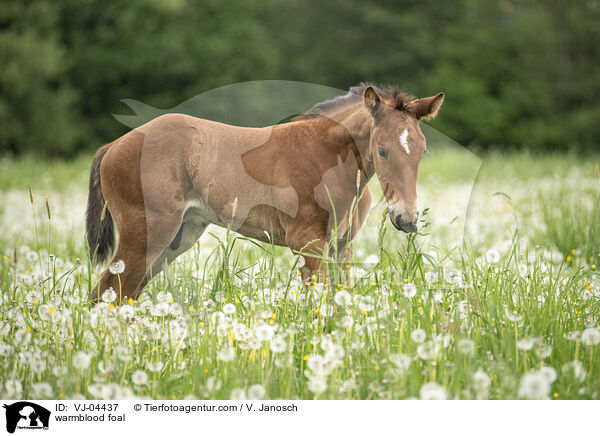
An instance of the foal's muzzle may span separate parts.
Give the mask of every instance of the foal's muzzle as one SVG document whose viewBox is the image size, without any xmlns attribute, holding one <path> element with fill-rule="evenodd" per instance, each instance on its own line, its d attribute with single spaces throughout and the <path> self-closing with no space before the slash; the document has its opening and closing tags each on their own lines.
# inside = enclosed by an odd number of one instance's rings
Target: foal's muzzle
<svg viewBox="0 0 600 436">
<path fill-rule="evenodd" d="M 418 218 L 418 213 L 401 213 L 394 216 L 390 210 L 389 216 L 395 228 L 402 231 L 406 233 L 414 233 L 418 231 L 418 225 L 417 227 Z"/>
</svg>

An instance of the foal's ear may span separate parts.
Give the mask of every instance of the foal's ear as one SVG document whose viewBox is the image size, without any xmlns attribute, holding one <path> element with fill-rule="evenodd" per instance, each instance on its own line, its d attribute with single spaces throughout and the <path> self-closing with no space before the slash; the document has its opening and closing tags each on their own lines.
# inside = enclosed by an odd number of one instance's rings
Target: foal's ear
<svg viewBox="0 0 600 436">
<path fill-rule="evenodd" d="M 380 104 L 381 99 L 379 95 L 371 85 L 365 89 L 363 96 L 364 98 L 364 104 L 370 111 L 373 115 L 376 112 Z"/>
<path fill-rule="evenodd" d="M 435 118 L 443 102 L 445 95 L 443 92 L 441 92 L 434 96 L 414 100 L 410 102 L 406 105 L 406 110 L 416 116 L 416 118 L 420 120 L 422 119 L 426 120 Z"/>
</svg>

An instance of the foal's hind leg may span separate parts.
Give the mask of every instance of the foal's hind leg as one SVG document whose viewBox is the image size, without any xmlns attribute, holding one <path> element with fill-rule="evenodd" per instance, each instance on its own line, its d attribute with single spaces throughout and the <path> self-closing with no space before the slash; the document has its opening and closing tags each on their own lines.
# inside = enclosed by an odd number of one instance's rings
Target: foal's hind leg
<svg viewBox="0 0 600 436">
<path fill-rule="evenodd" d="M 171 263 L 179 256 L 190 249 L 201 236 L 209 224 L 202 220 L 194 218 L 190 219 L 185 218 L 178 232 L 175 237 L 157 258 L 153 262 L 151 267 L 147 273 L 142 287 L 147 283 L 167 265 Z"/>
<path fill-rule="evenodd" d="M 126 266 L 121 274 L 112 274 L 109 269 L 102 274 L 99 286 L 95 288 L 92 299 L 97 301 L 106 289 L 112 287 L 117 294 L 117 302 L 131 298 L 136 299 L 145 283 L 146 276 L 155 259 L 162 253 L 175 236 L 181 224 L 181 213 L 173 215 L 158 214 L 140 210 L 139 213 L 128 216 L 121 215 L 115 222 L 119 233 L 119 240 L 117 249 L 113 258 L 111 264 L 122 260 Z"/>
</svg>

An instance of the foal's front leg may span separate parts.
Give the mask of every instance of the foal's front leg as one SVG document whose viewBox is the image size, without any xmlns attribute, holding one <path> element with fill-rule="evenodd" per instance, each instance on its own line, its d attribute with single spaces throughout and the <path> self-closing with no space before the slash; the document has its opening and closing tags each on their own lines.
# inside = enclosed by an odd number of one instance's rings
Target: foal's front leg
<svg viewBox="0 0 600 436">
<path fill-rule="evenodd" d="M 322 282 L 327 276 L 327 264 L 325 257 L 327 254 L 327 245 L 325 232 L 317 228 L 298 228 L 289 230 L 286 234 L 286 242 L 294 254 L 302 255 L 304 259 L 304 264 L 301 268 L 302 278 L 305 281 L 315 276 L 317 281 Z"/>
</svg>

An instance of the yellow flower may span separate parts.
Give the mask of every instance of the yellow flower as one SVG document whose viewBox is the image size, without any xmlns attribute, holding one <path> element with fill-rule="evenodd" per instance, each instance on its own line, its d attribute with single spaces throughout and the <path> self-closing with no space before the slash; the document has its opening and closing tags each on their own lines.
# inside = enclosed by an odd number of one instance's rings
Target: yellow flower
<svg viewBox="0 0 600 436">
<path fill-rule="evenodd" d="M 303 356 L 303 360 L 307 361 L 309 359 L 310 355 L 308 354 L 307 354 Z"/>
<path fill-rule="evenodd" d="M 204 322 L 200 322 L 199 325 L 200 328 L 202 328 L 206 325 L 205 324 Z"/>
<path fill-rule="evenodd" d="M 566 260 L 567 262 L 571 262 L 572 258 L 572 256 L 570 255 L 568 256 L 567 256 Z"/>
<path fill-rule="evenodd" d="M 55 308 L 54 307 L 54 306 L 55 305 L 53 305 L 49 307 L 48 310 L 48 314 L 54 313 L 53 312 Z"/>
<path fill-rule="evenodd" d="M 376 371 L 379 371 L 380 367 L 377 363 L 374 368 L 375 368 Z"/>
<path fill-rule="evenodd" d="M 30 332 L 32 331 L 31 327 L 28 326 L 26 329 L 29 333 Z"/>
<path fill-rule="evenodd" d="M 109 306 L 110 309 L 113 309 L 115 307 L 113 303 L 110 303 Z"/>
<path fill-rule="evenodd" d="M 38 305 L 40 303 L 38 301 L 34 301 L 33 303 L 34 305 Z"/>
<path fill-rule="evenodd" d="M 591 269 L 595 269 L 596 267 L 595 263 L 594 265 L 593 263 L 591 266 Z"/>
<path fill-rule="evenodd" d="M 130 305 L 134 305 L 134 300 L 130 297 L 128 300 L 128 304 Z"/>
<path fill-rule="evenodd" d="M 420 307 L 419 306 L 418 311 L 423 311 L 423 309 L 424 308 Z"/>
<path fill-rule="evenodd" d="M 553 395 L 554 398 L 558 398 L 559 397 L 559 393 L 556 393 L 556 391 Z"/>
<path fill-rule="evenodd" d="M 251 354 L 247 357 L 251 360 L 255 359 L 255 354 Z"/>
<path fill-rule="evenodd" d="M 573 248 L 571 251 L 571 255 L 572 253 L 574 255 L 576 252 L 575 248 L 574 250 Z"/>
<path fill-rule="evenodd" d="M 194 311 L 194 309 L 195 309 L 193 305 L 190 305 L 188 309 L 190 311 Z"/>
</svg>

